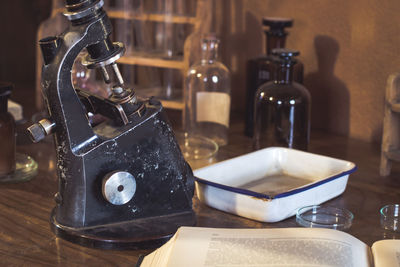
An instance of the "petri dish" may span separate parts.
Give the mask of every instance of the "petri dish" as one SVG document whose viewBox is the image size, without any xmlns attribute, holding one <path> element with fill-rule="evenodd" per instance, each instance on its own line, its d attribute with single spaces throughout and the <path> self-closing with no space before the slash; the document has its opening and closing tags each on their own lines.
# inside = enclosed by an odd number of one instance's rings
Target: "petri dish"
<svg viewBox="0 0 400 267">
<path fill-rule="evenodd" d="M 203 136 L 190 134 L 182 132 L 178 132 L 176 135 L 181 151 L 185 159 L 193 170 L 209 165 L 215 162 L 218 149 L 219 148 L 217 143 L 211 139 L 207 138 Z"/>
<path fill-rule="evenodd" d="M 392 204 L 384 206 L 380 210 L 380 223 L 382 228 L 386 230 L 394 231 L 395 232 L 400 232 L 400 205 L 398 204 Z"/>
<path fill-rule="evenodd" d="M 24 154 L 16 153 L 16 167 L 15 171 L 9 174 L 4 176 L 0 176 L 0 183 L 12 183 L 25 182 L 30 180 L 35 176 L 36 176 L 38 169 L 38 165 L 36 161 L 32 158 L 29 156 Z"/>
<path fill-rule="evenodd" d="M 218 144 L 211 139 L 198 135 L 194 135 L 186 133 L 176 133 L 179 145 L 183 155 L 186 160 L 201 160 L 208 159 L 212 157 L 217 153 L 218 149 Z"/>
<path fill-rule="evenodd" d="M 354 216 L 349 210 L 343 208 L 329 207 L 331 206 L 324 207 L 318 205 L 308 206 L 301 208 L 297 211 L 296 218 L 296 223 L 304 227 L 317 228 L 325 228 L 341 230 L 346 230 L 351 227 Z"/>
</svg>

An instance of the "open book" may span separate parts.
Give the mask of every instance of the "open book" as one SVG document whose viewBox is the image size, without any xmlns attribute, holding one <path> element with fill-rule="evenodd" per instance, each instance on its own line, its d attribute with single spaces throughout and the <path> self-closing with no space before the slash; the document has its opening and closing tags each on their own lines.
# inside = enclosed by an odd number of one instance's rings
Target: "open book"
<svg viewBox="0 0 400 267">
<path fill-rule="evenodd" d="M 351 266 L 356 267 L 373 266 L 377 267 L 400 266 L 400 240 L 384 240 L 375 242 L 371 249 L 364 243 L 349 234 L 336 230 L 313 228 L 287 228 L 265 229 L 230 229 L 187 227 L 181 227 L 169 241 L 161 247 L 143 258 L 142 262 L 136 266 L 145 267 L 225 267 L 229 266 L 242 267 L 283 266 L 333 266 L 342 267 Z"/>
</svg>

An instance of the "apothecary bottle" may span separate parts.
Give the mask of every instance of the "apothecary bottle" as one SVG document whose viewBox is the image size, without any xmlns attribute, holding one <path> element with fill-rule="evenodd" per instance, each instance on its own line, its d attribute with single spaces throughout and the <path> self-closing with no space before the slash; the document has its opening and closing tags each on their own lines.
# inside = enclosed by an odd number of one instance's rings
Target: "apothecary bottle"
<svg viewBox="0 0 400 267">
<path fill-rule="evenodd" d="M 228 134 L 231 98 L 230 77 L 230 73 L 226 66 L 217 60 L 217 56 L 219 41 L 215 35 L 211 34 L 203 38 L 201 46 L 202 52 L 202 57 L 200 62 L 196 63 L 189 69 L 185 82 L 185 88 L 186 92 L 185 101 L 185 112 L 184 129 L 188 134 L 195 135 L 199 135 L 213 140 L 220 146 L 226 145 L 228 141 Z"/>
<path fill-rule="evenodd" d="M 272 146 L 279 146 L 303 150 L 307 150 L 309 141 L 311 97 L 307 89 L 302 85 L 293 80 L 293 68 L 296 63 L 295 56 L 299 55 L 298 51 L 286 49 L 274 49 L 272 53 L 276 58 L 277 74 L 275 80 L 264 84 L 257 90 L 254 105 L 254 118 L 255 120 L 253 140 L 255 149 L 259 149 Z"/>
<path fill-rule="evenodd" d="M 15 170 L 16 164 L 16 158 L 15 123 L 13 116 L 8 112 L 8 99 L 13 87 L 11 83 L 4 82 L 0 82 L 0 138 L 1 142 L 0 157 L 0 176 L 5 176 L 11 173 Z"/>
<path fill-rule="evenodd" d="M 245 129 L 245 134 L 250 137 L 253 136 L 254 122 L 253 114 L 254 110 L 254 97 L 257 90 L 261 85 L 269 81 L 273 81 L 275 77 L 274 76 L 276 72 L 275 65 L 271 51 L 276 48 L 285 48 L 286 38 L 288 32 L 284 29 L 293 26 L 293 20 L 288 18 L 264 17 L 262 21 L 263 26 L 266 27 L 265 33 L 266 37 L 266 54 L 260 56 L 254 59 L 250 59 L 247 63 L 247 72 L 246 95 L 246 106 Z M 298 61 L 294 68 L 293 79 L 299 83 L 303 83 L 303 64 Z"/>
</svg>

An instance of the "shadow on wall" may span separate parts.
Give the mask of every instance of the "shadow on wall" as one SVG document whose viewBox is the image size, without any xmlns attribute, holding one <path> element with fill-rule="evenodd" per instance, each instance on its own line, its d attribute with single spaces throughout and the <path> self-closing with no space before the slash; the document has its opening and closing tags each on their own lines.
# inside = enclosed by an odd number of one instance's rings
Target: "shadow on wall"
<svg viewBox="0 0 400 267">
<path fill-rule="evenodd" d="M 350 98 L 349 91 L 345 83 L 335 76 L 334 71 L 335 64 L 339 53 L 339 45 L 337 41 L 329 36 L 317 35 L 314 40 L 314 44 L 318 63 L 318 71 L 305 76 L 305 85 L 309 90 L 312 98 L 311 117 L 311 124 L 312 128 L 328 130 L 328 131 L 347 136 L 349 135 L 349 120 Z"/>
</svg>

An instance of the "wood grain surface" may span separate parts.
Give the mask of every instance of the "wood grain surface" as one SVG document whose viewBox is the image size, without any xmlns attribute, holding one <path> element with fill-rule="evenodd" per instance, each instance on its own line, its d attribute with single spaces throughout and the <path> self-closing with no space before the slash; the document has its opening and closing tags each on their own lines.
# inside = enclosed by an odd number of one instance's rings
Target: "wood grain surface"
<svg viewBox="0 0 400 267">
<path fill-rule="evenodd" d="M 57 178 L 55 172 L 55 154 L 51 137 L 38 144 L 22 144 L 17 147 L 18 152 L 29 154 L 39 162 L 39 173 L 34 179 L 28 182 L 19 184 L 0 184 L 0 265 L 5 266 L 133 266 L 136 262 L 139 255 L 150 252 L 150 250 L 132 251 L 124 251 L 106 250 L 85 248 L 58 238 L 51 232 L 49 225 L 49 218 L 50 212 L 54 205 L 53 196 L 57 189 Z M 355 217 L 353 224 L 348 232 L 370 245 L 378 239 L 399 237 L 392 233 L 381 230 L 379 219 L 379 209 L 386 204 L 399 202 L 400 186 L 400 166 L 394 165 L 390 176 L 384 178 L 379 176 L 379 165 L 380 155 L 379 146 L 321 132 L 312 133 L 312 141 L 309 151 L 356 162 L 358 170 L 350 176 L 347 189 L 344 194 L 324 204 L 347 208 L 354 213 Z M 195 198 L 194 203 L 198 226 L 240 228 L 248 228 L 295 227 L 296 223 L 293 217 L 281 222 L 271 224 L 258 222 L 236 216 L 213 209 L 201 203 Z M 243 126 L 240 122 L 232 125 L 230 133 L 229 145 L 220 149 L 215 160 L 219 161 L 252 151 L 251 140 L 242 134 Z"/>
</svg>

